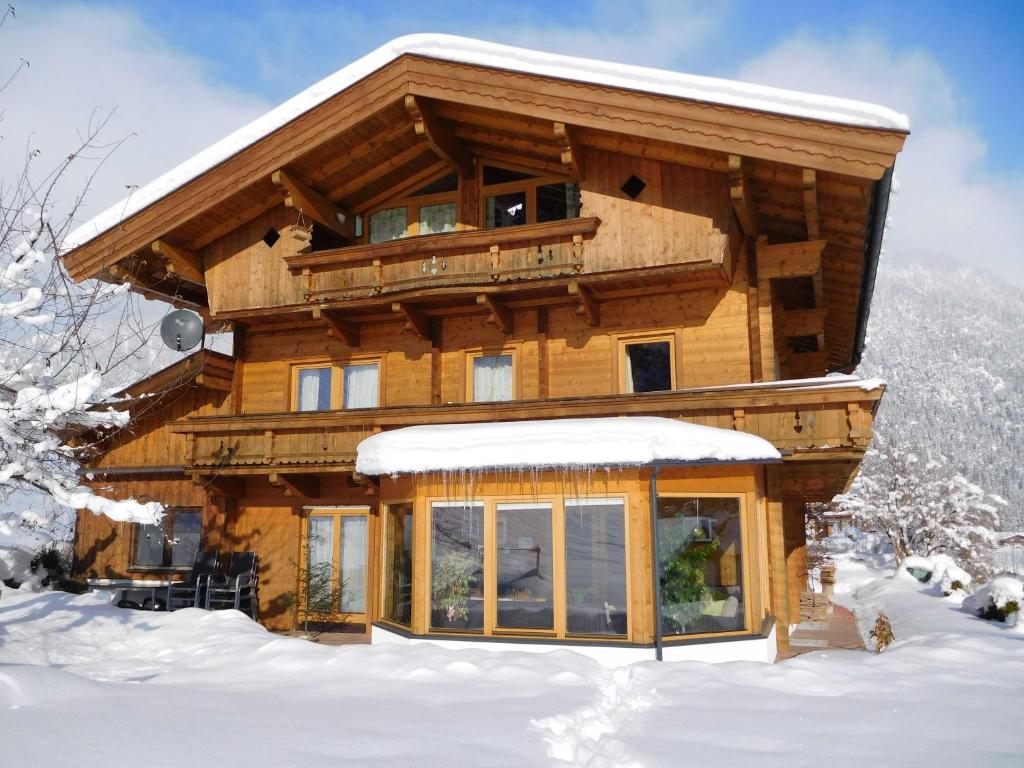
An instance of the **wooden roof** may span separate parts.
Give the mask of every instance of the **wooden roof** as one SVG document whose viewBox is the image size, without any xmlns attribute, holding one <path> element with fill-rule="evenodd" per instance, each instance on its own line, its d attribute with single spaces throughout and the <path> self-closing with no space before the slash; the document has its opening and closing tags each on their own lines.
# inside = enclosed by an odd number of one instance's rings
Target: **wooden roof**
<svg viewBox="0 0 1024 768">
<path fill-rule="evenodd" d="M 730 158 L 740 158 L 752 220 L 746 224 L 772 243 L 821 238 L 829 242 L 822 259 L 824 300 L 830 308 L 826 330 L 834 367 L 850 367 L 858 359 L 877 250 L 872 244 L 884 223 L 876 201 L 880 181 L 885 184 L 907 134 L 902 130 L 859 127 L 602 85 L 406 54 L 385 65 L 64 256 L 73 278 L 132 279 L 130 274 L 107 271 L 131 254 L 148 253 L 157 240 L 193 253 L 282 202 L 287 192 L 271 178 L 281 170 L 350 215 L 380 203 L 399 186 L 423 182 L 451 167 L 451 147 L 473 158 L 562 173 L 566 150 L 589 147 L 731 173 Z M 205 307 L 205 288 L 182 280 L 171 292 L 197 308 Z M 569 126 L 572 146 L 554 124 Z M 417 116 L 427 124 L 427 139 L 417 127 Z"/>
</svg>

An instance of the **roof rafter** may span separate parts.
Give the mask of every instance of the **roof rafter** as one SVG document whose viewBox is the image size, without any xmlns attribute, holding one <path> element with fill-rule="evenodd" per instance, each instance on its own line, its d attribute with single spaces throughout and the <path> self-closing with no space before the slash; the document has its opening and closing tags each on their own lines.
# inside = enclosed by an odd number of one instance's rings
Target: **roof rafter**
<svg viewBox="0 0 1024 768">
<path fill-rule="evenodd" d="M 454 135 L 450 126 L 434 115 L 427 100 L 418 98 L 411 94 L 407 94 L 404 99 L 405 107 L 413 121 L 416 134 L 422 138 L 434 153 L 449 163 L 464 178 L 472 178 L 475 173 L 475 163 L 472 155 L 468 150 Z"/>
<path fill-rule="evenodd" d="M 278 169 L 271 174 L 271 181 L 286 192 L 284 202 L 286 207 L 294 209 L 350 241 L 355 238 L 354 218 L 329 200 L 321 193 L 309 186 L 285 169 Z"/>
</svg>

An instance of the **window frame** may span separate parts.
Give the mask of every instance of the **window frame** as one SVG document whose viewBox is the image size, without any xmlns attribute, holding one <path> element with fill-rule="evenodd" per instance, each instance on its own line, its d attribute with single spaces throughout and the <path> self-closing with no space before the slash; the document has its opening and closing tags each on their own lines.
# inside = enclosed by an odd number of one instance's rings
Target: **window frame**
<svg viewBox="0 0 1024 768">
<path fill-rule="evenodd" d="M 380 503 L 381 515 L 380 554 L 378 560 L 380 564 L 380 572 L 378 582 L 378 604 L 376 614 L 378 622 L 408 631 L 412 630 L 418 618 L 417 584 L 419 564 L 418 560 L 420 547 L 416 545 L 420 534 L 419 527 L 422 516 L 418 510 L 418 503 L 415 495 L 410 497 L 389 499 Z M 388 513 L 391 506 L 407 505 L 410 510 L 411 540 L 410 563 L 411 576 L 410 583 L 410 618 L 408 624 L 397 621 L 386 615 L 389 584 L 387 571 L 388 557 Z"/>
<path fill-rule="evenodd" d="M 480 229 L 502 229 L 500 228 L 487 228 L 487 199 L 498 195 L 522 192 L 525 196 L 525 210 L 526 218 L 524 225 L 537 224 L 537 212 L 536 191 L 538 187 L 556 184 L 579 184 L 580 180 L 565 175 L 553 174 L 547 171 L 504 163 L 487 162 L 481 163 L 477 175 L 479 193 L 478 198 L 479 219 L 478 224 Z M 485 186 L 483 182 L 483 168 L 485 164 L 494 168 L 524 173 L 536 174 L 535 178 L 526 179 Z M 582 217 L 582 188 L 579 214 L 576 218 Z"/>
<path fill-rule="evenodd" d="M 667 342 L 669 346 L 669 353 L 671 386 L 669 390 L 658 390 L 659 392 L 676 391 L 680 388 L 679 363 L 677 337 L 675 333 L 662 331 L 645 333 L 619 335 L 616 339 L 617 350 L 614 359 L 615 370 L 614 377 L 619 394 L 632 395 L 651 394 L 630 392 L 626 378 L 628 367 L 626 363 L 627 346 L 638 344 Z"/>
<path fill-rule="evenodd" d="M 380 204 L 359 212 L 365 223 L 362 237 L 366 244 L 371 244 L 371 219 L 374 214 L 387 210 L 406 207 L 406 232 L 404 236 L 394 240 L 399 240 L 419 236 L 420 216 L 420 207 L 449 203 L 455 204 L 455 227 L 452 232 L 462 231 L 460 196 L 462 191 L 462 181 L 460 177 L 457 182 L 457 190 L 449 192 L 443 192 L 417 196 L 410 193 L 416 190 L 409 190 L 407 194 L 389 199 Z M 424 187 L 450 174 L 451 170 L 447 168 L 417 184 L 416 189 Z M 452 233 L 430 233 L 436 235 Z"/>
<path fill-rule="evenodd" d="M 423 499 L 425 514 L 422 523 L 426 535 L 425 560 L 421 567 L 414 566 L 414 578 L 425 578 L 426 588 L 417 595 L 414 590 L 413 622 L 415 627 L 417 610 L 426 611 L 425 634 L 433 636 L 461 637 L 470 636 L 488 638 L 517 637 L 562 640 L 582 639 L 627 644 L 633 641 L 633 554 L 629 545 L 631 535 L 630 512 L 633 494 L 624 492 L 600 497 L 564 497 L 560 494 L 506 494 L 466 499 L 442 496 L 429 496 Z M 578 501 L 588 503 L 622 503 L 623 514 L 626 632 L 622 634 L 595 634 L 571 633 L 567 631 L 567 620 L 565 508 Z M 519 628 L 501 627 L 497 622 L 498 556 L 497 506 L 506 503 L 515 504 L 550 505 L 552 532 L 552 607 L 554 620 L 552 629 Z M 461 504 L 483 505 L 483 584 L 484 606 L 483 625 L 480 630 L 439 629 L 430 626 L 429 617 L 432 605 L 433 517 L 435 504 L 452 507 Z"/>
<path fill-rule="evenodd" d="M 521 387 L 520 378 L 521 368 L 519 364 L 519 345 L 504 345 L 500 347 L 492 348 L 484 347 L 466 351 L 466 356 L 464 383 L 465 390 L 463 400 L 467 403 L 492 403 L 513 402 L 521 399 Z M 500 357 L 503 356 L 510 356 L 512 361 L 512 392 L 509 400 L 475 400 L 474 380 L 475 360 L 484 357 Z"/>
<path fill-rule="evenodd" d="M 351 356 L 342 361 L 336 360 L 307 361 L 291 364 L 288 404 L 288 411 L 296 413 L 324 413 L 320 410 L 300 411 L 298 407 L 300 371 L 304 370 L 328 368 L 331 372 L 330 406 L 327 410 L 345 410 L 344 403 L 345 369 L 351 366 L 373 364 L 377 364 L 377 408 L 385 407 L 386 378 L 385 373 L 385 355 L 372 353 Z M 370 410 L 361 408 L 352 410 Z"/>
<path fill-rule="evenodd" d="M 191 571 L 193 563 L 178 565 L 173 565 L 173 543 L 169 543 L 166 539 L 166 531 L 163 549 L 163 562 L 159 565 L 147 565 L 137 563 L 139 537 L 144 523 L 133 523 L 130 543 L 130 556 L 129 571 L 155 573 L 161 572 L 168 573 L 179 573 Z M 197 553 L 202 551 L 204 540 L 204 509 L 200 506 L 184 506 L 165 509 L 165 519 L 174 520 L 173 516 L 183 512 L 188 513 L 197 513 L 199 517 L 199 541 L 197 547 Z"/>
<path fill-rule="evenodd" d="M 664 641 L 675 641 L 751 635 L 753 631 L 754 585 L 750 571 L 751 561 L 755 556 L 757 542 L 753 540 L 755 527 L 748 519 L 747 493 L 742 491 L 669 491 L 658 493 L 658 499 L 681 499 L 720 498 L 737 499 L 739 503 L 740 541 L 742 546 L 740 574 L 743 599 L 743 610 L 744 628 L 717 632 L 707 632 L 673 635 L 663 635 Z M 660 602 L 660 590 L 657 598 Z"/>
<path fill-rule="evenodd" d="M 341 556 L 342 532 L 342 518 L 364 516 L 366 520 L 366 550 L 364 554 L 365 580 L 364 612 L 342 612 L 340 606 L 341 595 L 339 590 L 339 602 L 331 616 L 339 621 L 368 624 L 371 611 L 373 596 L 376 592 L 376 586 L 374 582 L 373 543 L 375 534 L 372 508 L 368 505 L 308 507 L 303 515 L 300 535 L 302 568 L 308 568 L 309 549 L 308 544 L 310 518 L 314 516 L 330 517 L 335 521 L 332 525 L 332 556 L 335 560 L 336 580 L 340 581 L 342 570 Z M 302 595 L 300 570 L 296 582 L 297 594 Z M 300 605 L 299 612 L 304 609 Z"/>
</svg>

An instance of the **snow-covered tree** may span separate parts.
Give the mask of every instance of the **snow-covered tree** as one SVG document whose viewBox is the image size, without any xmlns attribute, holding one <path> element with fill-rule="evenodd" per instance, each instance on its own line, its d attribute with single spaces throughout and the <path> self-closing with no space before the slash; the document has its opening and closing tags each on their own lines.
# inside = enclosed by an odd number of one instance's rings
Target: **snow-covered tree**
<svg viewBox="0 0 1024 768">
<path fill-rule="evenodd" d="M 915 448 L 898 439 L 888 438 L 878 432 L 850 492 L 835 499 L 840 508 L 851 513 L 858 527 L 876 530 L 887 537 L 898 561 L 910 555 L 929 556 L 938 553 L 949 554 L 975 576 L 986 576 L 989 568 L 989 556 L 997 544 L 996 531 L 999 525 L 998 507 L 1006 504 L 999 496 L 987 493 L 950 468 L 948 461 L 941 454 Z"/>
<path fill-rule="evenodd" d="M 90 446 L 69 444 L 72 437 L 89 431 L 115 430 L 126 423 L 128 413 L 104 405 L 104 376 L 145 345 L 149 334 L 128 298 L 126 285 L 109 285 L 93 281 L 78 285 L 69 278 L 59 257 L 60 246 L 89 187 L 91 177 L 118 143 L 100 143 L 103 120 L 92 123 L 73 151 L 53 162 L 36 148 L 26 147 L 19 161 L 11 163 L 11 148 L 0 138 L 0 170 L 18 166 L 19 172 L 0 174 L 0 579 L 23 576 L 34 552 L 45 542 L 46 532 L 39 509 L 52 503 L 71 509 L 85 509 L 117 519 L 155 522 L 163 512 L 159 504 L 106 498 L 78 481 L 79 458 Z M 0 99 L 6 83 L 25 72 L 29 62 L 15 64 L 6 78 L 0 77 Z M 86 179 L 75 193 L 65 197 L 69 178 Z M 0 18 L 0 29 L 14 17 L 10 7 Z M 0 111 L 0 125 L 13 117 Z"/>
</svg>

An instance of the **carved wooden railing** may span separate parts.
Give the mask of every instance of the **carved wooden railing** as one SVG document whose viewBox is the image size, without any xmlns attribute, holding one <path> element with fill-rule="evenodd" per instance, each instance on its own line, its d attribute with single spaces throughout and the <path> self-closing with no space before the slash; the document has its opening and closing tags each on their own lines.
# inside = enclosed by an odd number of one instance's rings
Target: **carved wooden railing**
<svg viewBox="0 0 1024 768">
<path fill-rule="evenodd" d="M 418 236 L 380 243 L 357 245 L 284 257 L 289 270 L 305 279 L 304 293 L 307 300 L 358 297 L 407 290 L 413 288 L 485 283 L 573 275 L 584 270 L 584 244 L 595 235 L 600 224 L 596 216 L 489 230 L 477 230 Z"/>
<path fill-rule="evenodd" d="M 192 469 L 350 464 L 354 459 L 359 441 L 381 430 L 417 424 L 628 415 L 651 415 L 671 417 L 719 428 L 740 430 L 762 436 L 793 459 L 818 457 L 856 458 L 866 449 L 871 437 L 872 420 L 883 388 L 865 392 L 856 385 L 816 387 L 784 384 L 775 386 L 758 386 L 494 403 L 418 406 L 314 412 L 189 418 L 170 425 L 171 432 L 185 436 Z"/>
</svg>

